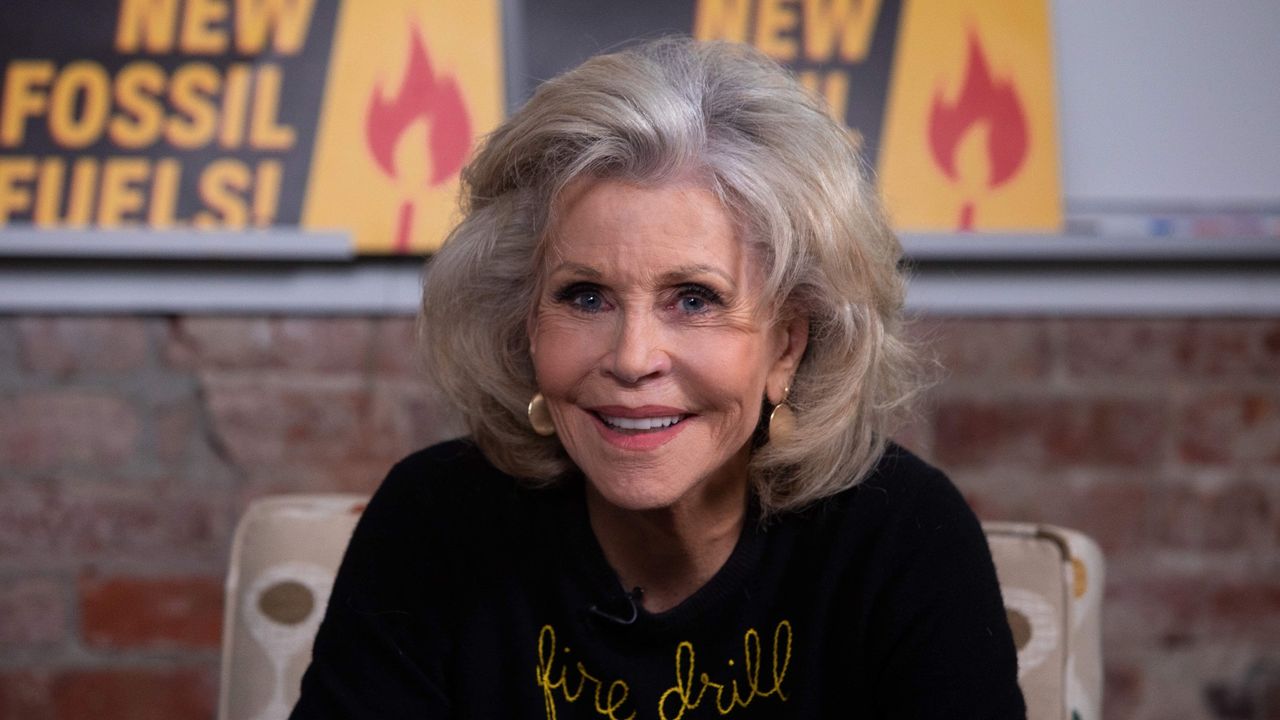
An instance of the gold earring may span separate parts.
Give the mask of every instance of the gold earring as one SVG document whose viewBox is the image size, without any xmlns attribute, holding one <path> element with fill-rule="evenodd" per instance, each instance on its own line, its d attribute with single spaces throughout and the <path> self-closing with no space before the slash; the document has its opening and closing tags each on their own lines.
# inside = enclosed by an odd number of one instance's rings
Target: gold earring
<svg viewBox="0 0 1280 720">
<path fill-rule="evenodd" d="M 542 393 L 538 391 L 532 398 L 527 407 L 527 413 L 530 425 L 536 434 L 546 437 L 554 435 L 556 431 L 546 400 Z"/>
<path fill-rule="evenodd" d="M 779 403 L 775 405 L 770 415 L 767 429 L 769 442 L 786 443 L 794 433 L 796 422 L 795 414 L 787 403 L 790 390 L 789 385 L 784 388 L 783 397 Z"/>
</svg>

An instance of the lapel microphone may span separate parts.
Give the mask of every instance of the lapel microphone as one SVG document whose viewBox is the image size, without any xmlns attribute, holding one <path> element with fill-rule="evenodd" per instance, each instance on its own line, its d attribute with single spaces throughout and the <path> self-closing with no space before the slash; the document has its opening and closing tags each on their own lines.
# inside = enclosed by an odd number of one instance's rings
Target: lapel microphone
<svg viewBox="0 0 1280 720">
<path fill-rule="evenodd" d="M 643 589 L 639 586 L 608 602 L 623 612 L 616 614 L 601 607 L 601 605 L 594 604 L 587 608 L 590 613 L 616 624 L 626 626 L 633 624 L 639 618 L 639 602 L 643 595 Z"/>
</svg>

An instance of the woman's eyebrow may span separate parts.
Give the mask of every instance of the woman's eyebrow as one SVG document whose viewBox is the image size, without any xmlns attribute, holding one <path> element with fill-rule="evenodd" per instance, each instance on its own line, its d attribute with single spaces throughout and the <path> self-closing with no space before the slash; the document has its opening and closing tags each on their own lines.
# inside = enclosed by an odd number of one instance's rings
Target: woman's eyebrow
<svg viewBox="0 0 1280 720">
<path fill-rule="evenodd" d="M 675 268 L 662 273 L 659 277 L 660 281 L 667 284 L 672 284 L 687 280 L 701 275 L 712 274 L 722 279 L 732 288 L 736 288 L 737 284 L 734 278 L 723 269 L 712 265 L 702 264 L 694 264 Z"/>
<path fill-rule="evenodd" d="M 592 267 L 578 263 L 570 262 L 563 262 L 550 269 L 549 274 L 557 274 L 562 272 L 566 272 L 576 276 L 581 276 L 594 279 L 598 279 L 602 277 L 602 273 L 598 270 Z"/>
</svg>

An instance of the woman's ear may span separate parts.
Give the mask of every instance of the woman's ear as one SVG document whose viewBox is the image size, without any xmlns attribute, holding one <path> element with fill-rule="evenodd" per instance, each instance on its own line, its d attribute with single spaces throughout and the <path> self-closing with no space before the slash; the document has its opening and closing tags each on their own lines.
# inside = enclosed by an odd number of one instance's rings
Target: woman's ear
<svg viewBox="0 0 1280 720">
<path fill-rule="evenodd" d="M 783 401 L 806 349 L 809 335 L 809 317 L 803 313 L 795 313 L 787 316 L 781 321 L 778 328 L 781 332 L 780 351 L 767 377 L 766 390 L 770 403 L 777 404 Z"/>
</svg>

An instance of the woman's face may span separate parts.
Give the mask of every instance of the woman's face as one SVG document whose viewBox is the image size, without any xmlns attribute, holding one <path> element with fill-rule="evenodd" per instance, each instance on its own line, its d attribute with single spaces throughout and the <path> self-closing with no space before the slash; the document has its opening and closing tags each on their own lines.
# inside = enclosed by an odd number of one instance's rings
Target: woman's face
<svg viewBox="0 0 1280 720">
<path fill-rule="evenodd" d="M 574 184 L 562 197 L 541 277 L 541 292 L 529 325 L 531 348 L 539 389 L 545 395 L 561 442 L 601 497 L 618 508 L 637 510 L 669 508 L 745 488 L 750 439 L 758 421 L 762 398 L 779 401 L 804 350 L 808 327 L 805 318 L 774 324 L 771 310 L 759 302 L 764 270 L 740 240 L 734 222 L 710 192 L 691 183 L 647 187 L 606 180 Z"/>
</svg>

